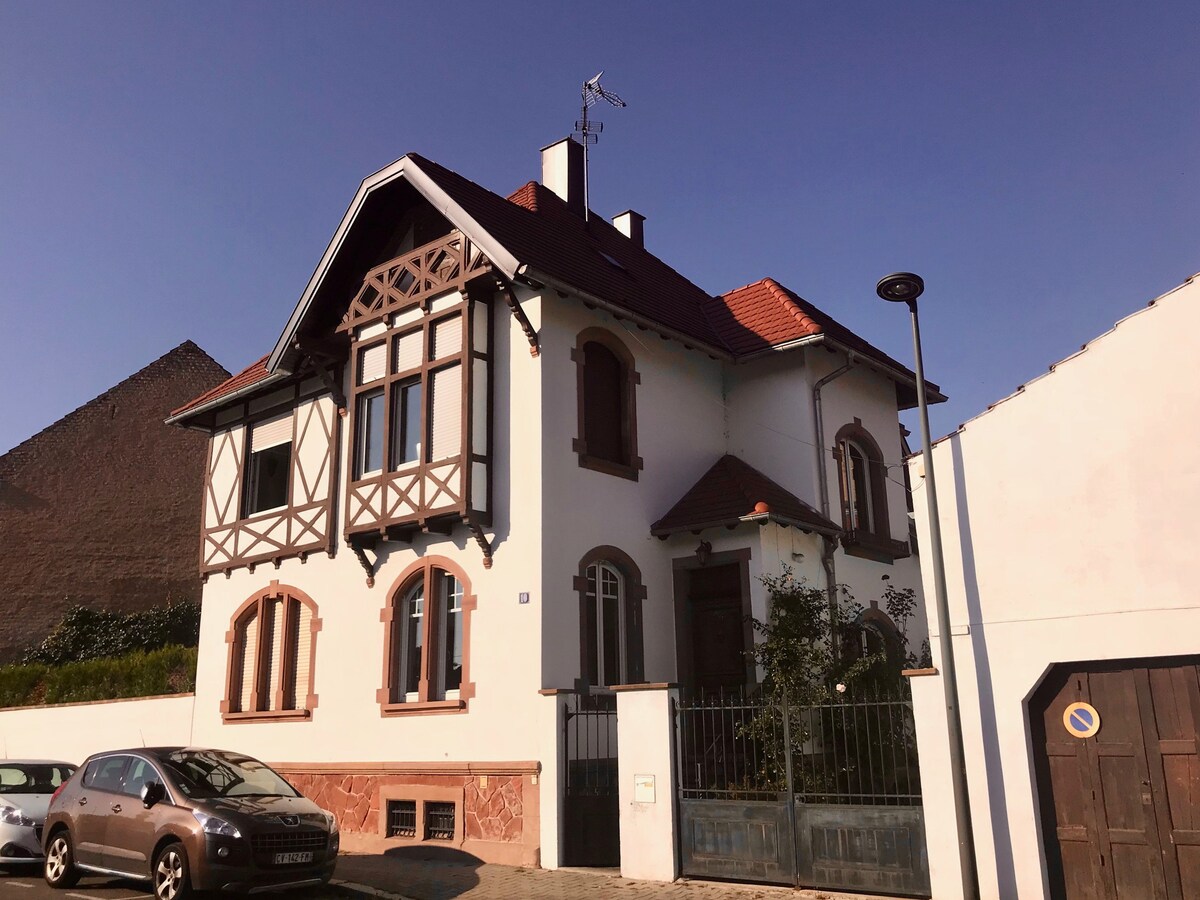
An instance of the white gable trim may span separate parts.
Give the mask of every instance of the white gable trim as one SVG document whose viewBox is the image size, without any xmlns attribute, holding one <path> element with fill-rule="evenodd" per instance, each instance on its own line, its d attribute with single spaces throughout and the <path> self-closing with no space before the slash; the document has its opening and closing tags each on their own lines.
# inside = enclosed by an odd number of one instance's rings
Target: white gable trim
<svg viewBox="0 0 1200 900">
<path fill-rule="evenodd" d="M 369 194 L 374 190 L 398 178 L 404 178 L 436 209 L 478 246 L 497 269 L 510 279 L 514 277 L 520 265 L 519 261 L 456 203 L 409 157 L 405 156 L 364 179 L 308 283 L 267 361 L 267 371 L 273 374 L 279 369 L 301 323 L 307 314 L 313 298 L 347 237 Z"/>
</svg>

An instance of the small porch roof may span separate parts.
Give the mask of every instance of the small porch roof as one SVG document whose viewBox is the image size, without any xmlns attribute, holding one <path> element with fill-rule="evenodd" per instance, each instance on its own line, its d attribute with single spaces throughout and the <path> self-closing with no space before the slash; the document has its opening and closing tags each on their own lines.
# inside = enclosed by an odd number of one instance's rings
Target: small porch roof
<svg viewBox="0 0 1200 900">
<path fill-rule="evenodd" d="M 765 475 L 736 456 L 725 454 L 676 503 L 667 513 L 652 525 L 651 533 L 660 538 L 683 532 L 699 532 L 707 528 L 730 527 L 745 523 L 760 524 L 770 521 L 822 534 L 837 535 L 842 529 L 818 511 Z"/>
</svg>

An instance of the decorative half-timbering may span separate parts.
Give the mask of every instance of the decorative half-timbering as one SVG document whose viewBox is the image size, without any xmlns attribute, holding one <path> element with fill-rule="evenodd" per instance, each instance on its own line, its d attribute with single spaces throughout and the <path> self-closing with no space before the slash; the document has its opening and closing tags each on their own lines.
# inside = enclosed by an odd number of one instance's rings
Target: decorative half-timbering
<svg viewBox="0 0 1200 900">
<path fill-rule="evenodd" d="M 458 520 L 475 527 L 488 523 L 490 512 L 491 279 L 474 282 L 488 267 L 462 236 L 457 233 L 371 270 L 341 326 L 353 325 L 351 352 L 351 458 L 347 466 L 346 535 L 359 541 L 383 538 L 402 541 L 419 530 L 447 530 Z"/>
<path fill-rule="evenodd" d="M 420 303 L 425 306 L 429 299 L 451 290 L 460 290 L 470 280 L 491 270 L 490 263 L 474 244 L 462 233 L 456 230 L 447 235 L 379 265 L 367 274 L 359 291 L 351 303 L 338 330 L 344 333 L 360 325 L 377 321 L 393 311 Z"/>
<path fill-rule="evenodd" d="M 332 551 L 333 490 L 339 417 L 336 404 L 320 379 L 311 378 L 220 410 L 210 443 L 205 488 L 205 503 L 201 545 L 201 571 L 207 573 L 266 562 L 278 562 L 283 558 L 321 550 Z"/>
</svg>

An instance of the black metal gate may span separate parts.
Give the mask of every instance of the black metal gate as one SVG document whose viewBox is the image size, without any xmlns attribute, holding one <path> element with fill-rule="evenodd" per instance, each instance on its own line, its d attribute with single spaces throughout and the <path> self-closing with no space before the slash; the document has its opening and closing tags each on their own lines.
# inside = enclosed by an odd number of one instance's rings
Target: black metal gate
<svg viewBox="0 0 1200 900">
<path fill-rule="evenodd" d="M 885 892 L 929 897 L 929 877 L 911 701 L 906 694 L 850 699 L 836 692 L 818 704 L 798 708 L 760 698 L 714 696 L 675 705 L 681 868 L 689 876 L 782 883 L 815 888 Z"/>
<path fill-rule="evenodd" d="M 571 866 L 612 867 L 620 866 L 616 696 L 612 694 L 571 694 L 566 699 L 563 734 L 565 765 L 564 823 L 562 864 Z"/>
</svg>

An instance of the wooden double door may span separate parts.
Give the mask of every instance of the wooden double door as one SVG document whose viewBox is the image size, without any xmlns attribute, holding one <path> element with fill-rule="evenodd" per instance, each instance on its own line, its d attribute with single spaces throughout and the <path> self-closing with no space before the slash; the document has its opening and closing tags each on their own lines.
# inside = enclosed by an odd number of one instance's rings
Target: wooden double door
<svg viewBox="0 0 1200 900">
<path fill-rule="evenodd" d="M 1200 656 L 1057 665 L 1031 700 L 1030 710 L 1045 848 L 1052 896 L 1065 900 L 1187 900 L 1200 897 L 1200 680 L 1197 668 Z"/>
</svg>

